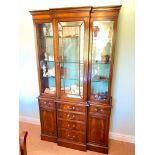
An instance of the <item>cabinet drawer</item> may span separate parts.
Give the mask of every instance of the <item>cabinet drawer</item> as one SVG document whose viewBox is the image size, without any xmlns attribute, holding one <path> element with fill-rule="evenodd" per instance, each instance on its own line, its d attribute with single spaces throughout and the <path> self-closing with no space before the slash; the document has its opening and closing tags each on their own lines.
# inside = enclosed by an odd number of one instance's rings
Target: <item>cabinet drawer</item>
<svg viewBox="0 0 155 155">
<path fill-rule="evenodd" d="M 81 131 L 85 131 L 85 124 L 72 122 L 71 121 L 59 120 L 58 121 L 58 128 L 61 129 L 61 128 L 74 130 Z"/>
<path fill-rule="evenodd" d="M 89 110 L 89 112 L 102 114 L 103 115 L 109 116 L 111 111 L 111 107 L 106 107 L 98 106 L 90 105 Z"/>
<path fill-rule="evenodd" d="M 66 104 L 60 103 L 58 103 L 58 109 L 60 109 L 68 111 L 82 112 L 85 112 L 85 106 L 81 106 L 83 105 L 79 106 L 76 104 L 70 104 L 64 103 Z"/>
<path fill-rule="evenodd" d="M 66 112 L 58 111 L 58 118 L 60 118 L 70 120 L 84 121 L 85 121 L 85 115 L 81 114 L 77 114 L 69 112 Z"/>
<path fill-rule="evenodd" d="M 41 99 L 39 99 L 39 106 L 43 108 L 50 109 L 55 109 L 55 104 L 53 100 Z"/>
<path fill-rule="evenodd" d="M 70 141 L 85 143 L 86 139 L 85 141 L 86 137 L 85 139 L 85 134 L 80 132 L 73 131 L 69 130 L 58 130 L 58 137 L 63 139 L 72 140 Z"/>
</svg>

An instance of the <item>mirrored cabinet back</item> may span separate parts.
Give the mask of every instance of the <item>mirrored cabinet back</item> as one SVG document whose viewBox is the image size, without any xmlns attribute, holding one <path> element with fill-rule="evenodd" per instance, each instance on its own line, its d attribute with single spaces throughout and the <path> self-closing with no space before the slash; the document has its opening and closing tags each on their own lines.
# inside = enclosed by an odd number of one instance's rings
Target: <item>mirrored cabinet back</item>
<svg viewBox="0 0 155 155">
<path fill-rule="evenodd" d="M 33 19 L 36 42 L 37 65 L 38 71 L 38 77 L 40 93 L 38 99 L 40 112 L 41 132 L 41 139 L 57 143 L 58 145 L 80 150 L 84 151 L 89 150 L 106 153 L 108 153 L 108 141 L 110 117 L 112 102 L 111 92 L 112 74 L 113 70 L 116 35 L 118 14 L 121 6 L 114 6 L 92 7 L 81 7 L 59 8 L 46 10 L 30 11 Z"/>
</svg>

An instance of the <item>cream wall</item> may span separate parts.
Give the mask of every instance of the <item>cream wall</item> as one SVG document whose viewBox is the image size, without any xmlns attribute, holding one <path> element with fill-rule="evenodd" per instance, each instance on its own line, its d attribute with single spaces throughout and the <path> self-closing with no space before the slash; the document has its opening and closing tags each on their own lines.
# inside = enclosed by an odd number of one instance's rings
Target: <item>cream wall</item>
<svg viewBox="0 0 155 155">
<path fill-rule="evenodd" d="M 29 12 L 31 10 L 46 9 L 58 7 L 79 6 L 98 6 L 109 5 L 122 4 L 121 12 L 120 13 L 118 23 L 118 29 L 116 49 L 115 60 L 114 74 L 113 83 L 113 106 L 111 120 L 110 131 L 115 133 L 127 135 L 134 136 L 135 132 L 134 127 L 135 127 L 134 110 L 134 95 L 135 97 L 134 90 L 134 0 L 106 0 L 103 2 L 95 0 L 77 0 L 79 1 L 71 0 L 63 0 L 59 1 L 55 0 L 42 0 L 38 1 L 24 0 L 20 2 L 20 52 L 19 59 L 20 79 L 19 77 L 20 83 L 19 110 L 20 117 L 28 117 L 36 119 L 40 118 L 39 117 L 39 112 L 37 102 L 37 97 L 39 93 L 37 79 L 37 71 L 35 49 L 34 42 L 34 38 L 33 25 L 32 18 Z"/>
</svg>

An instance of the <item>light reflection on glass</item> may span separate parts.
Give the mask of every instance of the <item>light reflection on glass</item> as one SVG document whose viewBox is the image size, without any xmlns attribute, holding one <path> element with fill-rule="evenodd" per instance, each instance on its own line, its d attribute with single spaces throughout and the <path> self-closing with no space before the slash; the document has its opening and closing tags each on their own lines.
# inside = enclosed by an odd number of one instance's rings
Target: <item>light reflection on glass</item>
<svg viewBox="0 0 155 155">
<path fill-rule="evenodd" d="M 111 53 L 112 47 L 113 26 L 113 22 L 111 21 L 94 21 L 93 24 L 93 36 L 92 55 L 92 64 L 91 83 L 91 98 L 93 99 L 102 100 L 107 98 L 108 92 L 108 87 L 110 68 Z"/>
</svg>

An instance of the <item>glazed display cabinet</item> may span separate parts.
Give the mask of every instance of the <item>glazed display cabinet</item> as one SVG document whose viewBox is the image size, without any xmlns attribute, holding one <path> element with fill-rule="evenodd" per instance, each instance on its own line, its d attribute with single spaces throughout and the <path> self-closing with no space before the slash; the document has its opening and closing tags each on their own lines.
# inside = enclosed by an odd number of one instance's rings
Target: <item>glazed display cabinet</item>
<svg viewBox="0 0 155 155">
<path fill-rule="evenodd" d="M 59 145 L 75 149 L 86 151 L 87 149 L 99 152 L 108 153 L 108 141 L 110 117 L 112 103 L 111 88 L 115 46 L 116 39 L 117 19 L 121 6 L 106 6 L 102 7 L 87 7 L 65 8 L 59 8 L 46 10 L 30 11 L 32 15 L 35 29 L 36 46 L 39 88 L 40 93 L 38 98 L 39 102 L 41 129 L 41 139 L 57 143 Z"/>
</svg>

